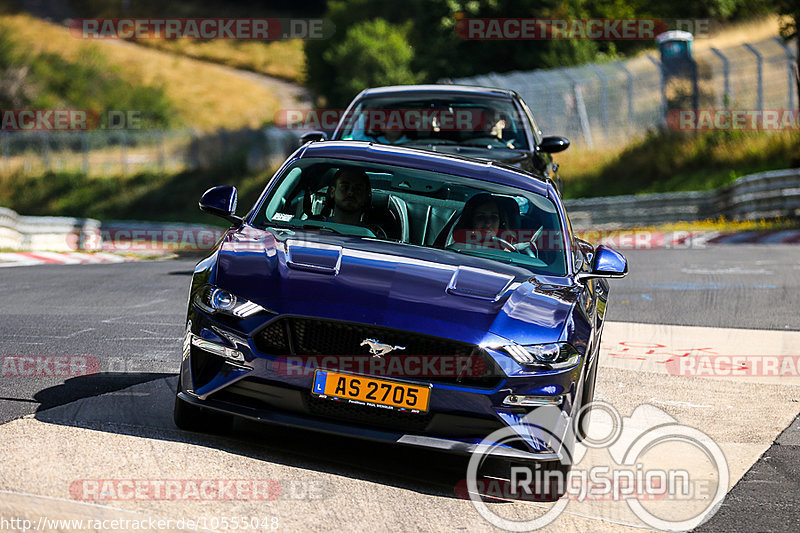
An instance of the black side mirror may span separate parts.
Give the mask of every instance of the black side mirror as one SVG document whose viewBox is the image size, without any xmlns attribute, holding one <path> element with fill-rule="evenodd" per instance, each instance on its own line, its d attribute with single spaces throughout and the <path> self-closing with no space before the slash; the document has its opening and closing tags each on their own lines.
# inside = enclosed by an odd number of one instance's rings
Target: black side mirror
<svg viewBox="0 0 800 533">
<path fill-rule="evenodd" d="M 308 142 L 318 142 L 322 141 L 327 140 L 327 136 L 325 132 L 321 131 L 311 131 L 301 136 L 300 141 L 300 145 L 304 144 Z"/>
<path fill-rule="evenodd" d="M 218 186 L 207 190 L 202 196 L 199 205 L 201 211 L 217 216 L 221 217 L 236 225 L 241 225 L 244 220 L 234 214 L 237 206 L 237 191 L 235 187 L 231 186 Z"/>
<path fill-rule="evenodd" d="M 564 137 L 552 136 L 544 137 L 538 147 L 541 152 L 550 153 L 557 153 L 566 150 L 570 145 L 570 141 Z"/>
</svg>

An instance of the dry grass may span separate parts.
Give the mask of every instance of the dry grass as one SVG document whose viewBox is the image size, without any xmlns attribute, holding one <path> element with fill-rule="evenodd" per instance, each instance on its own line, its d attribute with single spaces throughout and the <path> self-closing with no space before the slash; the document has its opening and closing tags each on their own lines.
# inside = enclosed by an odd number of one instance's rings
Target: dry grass
<svg viewBox="0 0 800 533">
<path fill-rule="evenodd" d="M 704 50 L 714 47 L 720 49 L 739 45 L 746 42 L 751 43 L 759 42 L 779 35 L 780 18 L 776 15 L 770 15 L 763 18 L 745 21 L 728 25 L 717 32 L 712 32 L 709 37 L 696 36 L 694 47 L 696 51 Z"/>
<path fill-rule="evenodd" d="M 280 109 L 279 100 L 271 90 L 247 77 L 239 75 L 224 67 L 158 50 L 145 48 L 131 43 L 113 40 L 90 42 L 73 37 L 68 29 L 27 15 L 0 16 L 0 23 L 8 28 L 15 40 L 33 52 L 47 52 L 57 54 L 74 62 L 85 47 L 96 47 L 118 71 L 118 75 L 132 84 L 145 84 L 162 86 L 178 115 L 178 122 L 202 130 L 223 128 L 256 127 L 272 121 L 275 112 Z"/>
<path fill-rule="evenodd" d="M 306 74 L 303 41 L 299 39 L 269 42 L 224 40 L 202 41 L 186 39 L 172 41 L 160 40 L 139 41 L 138 44 L 198 59 L 222 64 L 235 68 L 247 70 L 303 84 Z"/>
<path fill-rule="evenodd" d="M 766 219 L 737 221 L 725 219 L 721 217 L 717 219 L 710 219 L 701 221 L 687 222 L 681 222 L 661 225 L 654 229 L 662 231 L 709 231 L 732 232 L 732 233 L 746 231 L 765 231 L 787 229 L 794 229 L 798 227 L 798 221 L 785 218 Z"/>
<path fill-rule="evenodd" d="M 565 197 L 606 196 L 641 193 L 714 189 L 727 184 L 743 175 L 768 170 L 797 167 L 800 163 L 800 136 L 794 131 L 769 132 L 713 131 L 692 133 L 668 132 L 648 136 L 622 146 L 590 151 L 585 149 L 571 148 L 555 158 L 560 163 Z"/>
</svg>

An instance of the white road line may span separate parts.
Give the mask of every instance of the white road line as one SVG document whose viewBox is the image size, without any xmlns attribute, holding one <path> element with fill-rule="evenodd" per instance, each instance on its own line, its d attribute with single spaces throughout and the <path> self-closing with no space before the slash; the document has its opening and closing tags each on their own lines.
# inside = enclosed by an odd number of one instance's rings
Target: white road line
<svg viewBox="0 0 800 533">
<path fill-rule="evenodd" d="M 705 408 L 711 408 L 715 406 L 709 405 L 703 405 L 693 404 L 686 402 L 666 400 L 659 400 L 655 398 L 651 398 L 647 401 L 654 403 L 662 405 L 666 405 L 682 407 Z"/>
<path fill-rule="evenodd" d="M 71 252 L 5 252 L 0 254 L 0 267 L 32 266 L 44 264 L 96 264 L 128 262 L 137 260 L 136 258 L 101 252 L 95 253 Z"/>
</svg>

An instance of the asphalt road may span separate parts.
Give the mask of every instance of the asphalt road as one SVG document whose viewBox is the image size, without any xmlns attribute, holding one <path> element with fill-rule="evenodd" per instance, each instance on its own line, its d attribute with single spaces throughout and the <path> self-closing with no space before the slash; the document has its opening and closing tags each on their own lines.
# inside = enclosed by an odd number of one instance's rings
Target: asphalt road
<svg viewBox="0 0 800 533">
<path fill-rule="evenodd" d="M 0 423 L 46 408 L 176 372 L 193 259 L 104 265 L 42 266 L 3 269 L 0 273 L 0 308 L 4 320 L 0 328 L 0 356 L 88 356 L 96 359 L 100 372 L 92 379 L 74 385 L 59 377 L 6 377 L 0 381 Z M 685 250 L 647 250 L 626 252 L 631 272 L 626 279 L 613 281 L 608 319 L 612 321 L 727 327 L 800 330 L 800 246 L 737 245 Z"/>
<path fill-rule="evenodd" d="M 100 265 L 48 266 L 3 269 L 0 273 L 0 307 L 4 319 L 0 325 L 0 356 L 53 356 L 84 357 L 99 368 L 99 373 L 79 377 L 3 376 L 0 380 L 0 423 L 85 398 L 100 395 L 174 374 L 177 370 L 189 279 L 194 262 L 187 260 Z M 797 313 L 800 278 L 800 250 L 792 246 L 719 246 L 693 250 L 629 251 L 630 275 L 624 280 L 613 281 L 609 321 L 763 329 L 800 330 L 800 317 Z M 263 447 L 270 448 L 269 461 L 317 472 L 345 472 L 351 478 L 432 495 L 452 494 L 453 484 L 463 477 L 464 460 L 326 436 L 324 454 L 317 449 L 318 435 L 297 431 L 265 436 L 261 428 L 241 423 L 240 432 L 221 441 L 214 437 L 192 437 L 190 441 L 214 448 L 235 449 L 236 453 L 255 458 L 263 457 Z M 775 514 L 773 529 L 798 522 L 796 477 L 800 442 L 788 429 L 782 442 L 776 443 L 734 488 L 721 512 L 703 528 L 719 532 L 752 525 L 752 514 Z M 130 435 L 154 436 L 134 427 L 135 413 L 125 414 Z M 159 427 L 169 427 L 170 406 L 161 406 Z M 754 490 L 753 475 L 757 483 L 766 478 L 770 490 Z M 183 440 L 169 432 L 160 431 L 157 439 Z M 108 411 L 120 410 L 116 402 Z"/>
<path fill-rule="evenodd" d="M 677 250 L 656 249 L 624 252 L 629 261 L 630 274 L 624 279 L 612 282 L 612 301 L 609 311 L 609 319 L 614 321 L 761 329 L 800 330 L 800 247 L 788 245 L 779 246 L 759 245 L 714 245 L 704 248 Z"/>
<path fill-rule="evenodd" d="M 61 265 L 7 268 L 0 272 L 0 307 L 3 319 L 0 328 L 0 356 L 62 356 L 73 362 L 84 355 L 89 364 L 98 364 L 99 373 L 75 386 L 64 377 L 46 375 L 49 369 L 53 374 L 64 373 L 53 367 L 36 369 L 37 377 L 15 376 L 19 369 L 8 366 L 19 360 L 4 358 L 5 375 L 0 381 L 0 424 L 26 414 L 85 397 L 123 388 L 136 383 L 176 373 L 192 265 L 192 261 L 165 261 L 102 265 Z"/>
</svg>

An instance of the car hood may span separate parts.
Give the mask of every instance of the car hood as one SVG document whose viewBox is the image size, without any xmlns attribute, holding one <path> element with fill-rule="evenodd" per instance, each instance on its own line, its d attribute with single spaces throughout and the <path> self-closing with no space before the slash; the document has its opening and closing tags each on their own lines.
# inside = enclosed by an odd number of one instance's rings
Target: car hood
<svg viewBox="0 0 800 533">
<path fill-rule="evenodd" d="M 454 338 L 474 343 L 512 339 L 524 345 L 559 340 L 575 303 L 577 293 L 568 278 L 538 276 L 527 268 L 443 250 L 318 232 L 290 231 L 264 231 L 248 228 L 227 235 L 220 244 L 215 283 L 278 314 L 309 316 L 372 324 Z"/>
</svg>

